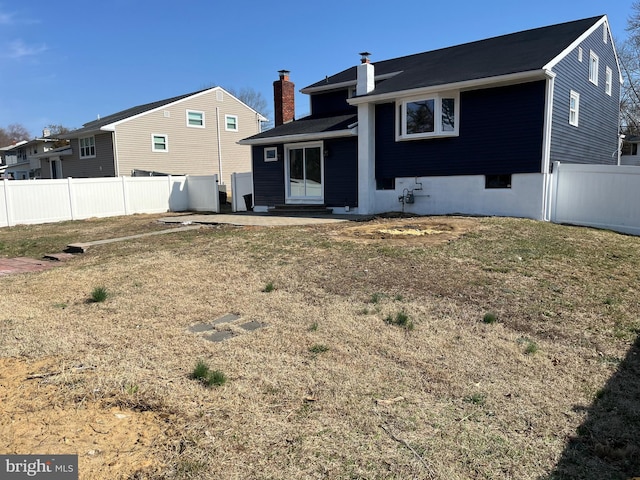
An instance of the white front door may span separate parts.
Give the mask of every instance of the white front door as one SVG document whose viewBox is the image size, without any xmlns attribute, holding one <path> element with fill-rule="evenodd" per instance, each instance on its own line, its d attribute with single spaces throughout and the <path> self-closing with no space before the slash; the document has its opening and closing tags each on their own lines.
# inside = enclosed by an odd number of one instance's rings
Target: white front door
<svg viewBox="0 0 640 480">
<path fill-rule="evenodd" d="M 291 204 L 322 204 L 324 200 L 323 178 L 324 174 L 323 155 L 322 143 L 314 143 L 312 144 L 304 144 L 290 145 L 286 147 L 286 162 L 285 175 L 286 203 Z"/>
</svg>

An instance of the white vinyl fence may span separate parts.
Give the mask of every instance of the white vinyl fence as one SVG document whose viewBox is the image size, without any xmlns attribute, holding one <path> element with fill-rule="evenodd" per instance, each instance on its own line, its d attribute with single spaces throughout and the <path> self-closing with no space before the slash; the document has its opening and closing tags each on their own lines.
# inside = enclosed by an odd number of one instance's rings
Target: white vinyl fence
<svg viewBox="0 0 640 480">
<path fill-rule="evenodd" d="M 640 166 L 618 166 L 563 164 L 555 162 L 553 167 L 552 194 L 550 209 L 550 220 L 555 223 L 564 223 L 608 229 L 640 236 Z"/>
<path fill-rule="evenodd" d="M 233 173 L 231 176 L 231 189 L 233 193 L 232 200 L 232 211 L 235 212 L 251 210 L 253 207 L 253 181 L 251 172 L 245 173 Z"/>
<path fill-rule="evenodd" d="M 0 227 L 22 224 L 34 224 L 99 217 L 119 216 L 140 213 L 160 213 L 170 211 L 204 211 L 219 212 L 219 200 L 217 175 L 209 176 L 121 177 L 78 179 L 71 178 L 55 180 L 5 180 L 0 182 Z"/>
</svg>

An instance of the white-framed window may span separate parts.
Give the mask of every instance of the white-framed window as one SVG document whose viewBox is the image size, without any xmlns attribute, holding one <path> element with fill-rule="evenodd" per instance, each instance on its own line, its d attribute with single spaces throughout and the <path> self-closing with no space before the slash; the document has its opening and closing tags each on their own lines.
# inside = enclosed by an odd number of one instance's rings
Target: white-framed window
<svg viewBox="0 0 640 480">
<path fill-rule="evenodd" d="M 95 141 L 95 136 L 90 136 L 88 137 L 83 137 L 79 139 L 80 151 L 80 158 L 92 158 L 96 156 Z"/>
<path fill-rule="evenodd" d="M 606 23 L 604 24 L 603 25 L 603 40 L 604 44 L 607 44 L 608 42 L 608 31 Z"/>
<path fill-rule="evenodd" d="M 235 115 L 225 115 L 225 130 L 228 131 L 232 131 L 237 132 L 238 130 L 238 117 Z"/>
<path fill-rule="evenodd" d="M 581 62 L 583 61 L 583 51 L 582 47 L 578 47 L 578 61 Z"/>
<path fill-rule="evenodd" d="M 201 111 L 187 110 L 186 113 L 186 121 L 188 127 L 201 128 L 205 128 L 205 113 Z"/>
<path fill-rule="evenodd" d="M 165 134 L 151 134 L 152 144 L 152 152 L 168 152 L 168 136 Z"/>
<path fill-rule="evenodd" d="M 605 84 L 605 91 L 607 95 L 611 96 L 612 94 L 612 71 L 610 67 L 606 67 Z"/>
<path fill-rule="evenodd" d="M 599 57 L 592 51 L 590 51 L 589 75 L 589 81 L 597 86 L 598 84 Z"/>
<path fill-rule="evenodd" d="M 579 120 L 579 110 L 580 94 L 572 90 L 570 93 L 569 114 L 569 124 L 577 127 Z"/>
<path fill-rule="evenodd" d="M 277 148 L 275 147 L 268 147 L 264 149 L 264 161 L 266 162 L 270 162 L 277 161 L 278 159 L 277 152 Z"/>
<path fill-rule="evenodd" d="M 396 140 L 407 140 L 434 137 L 457 136 L 459 131 L 459 94 L 457 92 L 448 94 L 437 94 L 426 96 L 408 98 L 397 102 L 397 112 L 398 116 L 396 136 Z"/>
</svg>

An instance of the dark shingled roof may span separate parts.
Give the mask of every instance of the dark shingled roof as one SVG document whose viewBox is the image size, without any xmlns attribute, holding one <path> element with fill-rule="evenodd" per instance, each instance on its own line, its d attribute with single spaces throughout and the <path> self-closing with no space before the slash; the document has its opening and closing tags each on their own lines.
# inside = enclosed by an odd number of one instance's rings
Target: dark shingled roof
<svg viewBox="0 0 640 480">
<path fill-rule="evenodd" d="M 357 122 L 357 114 L 346 114 L 344 115 L 325 117 L 316 117 L 310 116 L 291 122 L 282 125 L 250 137 L 244 140 L 255 140 L 280 136 L 285 136 L 300 135 L 318 133 L 326 133 L 347 130 L 349 126 Z"/>
<path fill-rule="evenodd" d="M 392 77 L 377 83 L 375 88 L 368 96 L 390 93 L 512 74 L 540 70 L 601 19 L 603 15 L 584 19 L 505 35 L 469 43 L 373 63 L 376 77 L 396 73 Z M 283 125 L 246 139 L 247 141 L 291 135 L 317 133 L 337 130 L 357 121 L 357 116 L 350 116 L 347 122 L 344 116 L 336 117 L 318 119 L 308 117 Z M 330 90 L 334 84 L 337 88 L 346 83 L 356 83 L 358 67 L 354 66 L 302 89 L 303 93 L 307 89 L 323 88 Z"/>
<path fill-rule="evenodd" d="M 380 94 L 504 75 L 541 69 L 558 55 L 574 41 L 604 16 L 599 16 L 580 20 L 534 29 L 426 52 L 373 63 L 376 76 L 399 72 L 396 76 L 379 83 L 370 95 Z M 328 87 L 333 84 L 356 81 L 356 66 L 350 68 L 311 85 L 305 88 Z"/>
<path fill-rule="evenodd" d="M 74 138 L 85 133 L 97 131 L 104 126 L 158 108 L 211 89 L 207 88 L 202 90 L 170 98 L 133 107 L 101 118 L 84 124 L 82 128 L 73 131 L 67 134 L 59 136 L 62 138 Z"/>
</svg>

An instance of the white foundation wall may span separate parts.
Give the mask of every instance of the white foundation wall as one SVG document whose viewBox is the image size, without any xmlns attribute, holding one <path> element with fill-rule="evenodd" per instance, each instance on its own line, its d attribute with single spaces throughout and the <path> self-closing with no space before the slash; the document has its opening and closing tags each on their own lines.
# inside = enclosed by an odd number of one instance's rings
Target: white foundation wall
<svg viewBox="0 0 640 480">
<path fill-rule="evenodd" d="M 376 190 L 375 195 L 375 213 L 393 212 L 402 211 L 403 205 L 397 198 L 413 190 L 415 204 L 404 204 L 404 212 L 422 215 L 433 215 L 456 214 L 521 217 L 542 220 L 544 216 L 545 178 L 544 174 L 513 174 L 511 188 L 497 189 L 485 189 L 485 175 L 468 176 L 422 177 L 396 178 L 396 190 Z"/>
</svg>

